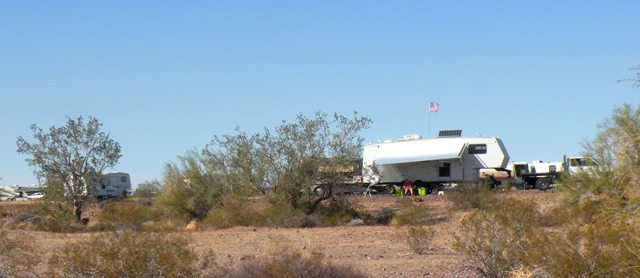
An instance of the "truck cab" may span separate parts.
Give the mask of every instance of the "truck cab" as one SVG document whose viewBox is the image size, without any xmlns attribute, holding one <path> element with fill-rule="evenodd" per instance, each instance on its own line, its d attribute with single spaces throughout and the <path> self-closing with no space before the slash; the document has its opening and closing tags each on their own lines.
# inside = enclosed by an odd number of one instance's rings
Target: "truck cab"
<svg viewBox="0 0 640 278">
<path fill-rule="evenodd" d="M 591 170 L 598 166 L 598 164 L 593 158 L 587 157 L 569 157 L 567 160 L 568 169 L 567 169 L 569 174 L 574 174 L 581 173 L 587 171 L 593 171 Z"/>
</svg>

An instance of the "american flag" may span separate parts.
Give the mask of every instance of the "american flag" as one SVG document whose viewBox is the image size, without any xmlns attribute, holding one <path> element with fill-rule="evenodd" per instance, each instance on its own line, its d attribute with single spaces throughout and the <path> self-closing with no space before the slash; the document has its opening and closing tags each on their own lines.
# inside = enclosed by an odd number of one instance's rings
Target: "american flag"
<svg viewBox="0 0 640 278">
<path fill-rule="evenodd" d="M 439 103 L 437 102 L 430 102 L 429 108 L 429 112 L 438 112 L 439 107 Z"/>
</svg>

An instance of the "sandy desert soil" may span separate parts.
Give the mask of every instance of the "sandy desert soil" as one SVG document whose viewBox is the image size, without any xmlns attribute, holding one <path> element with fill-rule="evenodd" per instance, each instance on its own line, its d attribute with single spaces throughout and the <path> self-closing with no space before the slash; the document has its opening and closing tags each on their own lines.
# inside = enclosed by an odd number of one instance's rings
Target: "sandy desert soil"
<svg viewBox="0 0 640 278">
<path fill-rule="evenodd" d="M 180 233 L 187 237 L 191 245 L 198 251 L 212 249 L 217 256 L 219 263 L 228 266 L 234 266 L 249 258 L 266 256 L 287 249 L 308 255 L 312 252 L 322 252 L 328 260 L 337 264 L 349 264 L 372 277 L 450 277 L 454 271 L 463 265 L 463 257 L 452 250 L 453 235 L 457 230 L 466 212 L 451 210 L 451 204 L 445 196 L 428 196 L 423 198 L 421 204 L 425 209 L 438 216 L 440 220 L 432 226 L 436 234 L 431 240 L 431 248 L 426 254 L 416 255 L 406 243 L 404 236 L 408 228 L 381 225 L 375 226 L 348 226 L 317 228 L 291 228 L 238 227 L 226 229 L 213 229 L 201 231 Z M 398 207 L 401 202 L 415 202 L 412 197 L 398 197 L 387 195 L 369 197 L 357 196 L 348 197 L 364 211 L 375 214 L 384 210 Z M 53 253 L 66 242 L 87 238 L 91 235 L 86 233 L 62 234 L 35 232 L 37 244 L 45 249 L 47 253 Z M 508 197 L 533 200 L 540 205 L 541 210 L 548 209 L 555 199 L 552 193 L 532 190 L 501 193 L 501 198 Z"/>
</svg>

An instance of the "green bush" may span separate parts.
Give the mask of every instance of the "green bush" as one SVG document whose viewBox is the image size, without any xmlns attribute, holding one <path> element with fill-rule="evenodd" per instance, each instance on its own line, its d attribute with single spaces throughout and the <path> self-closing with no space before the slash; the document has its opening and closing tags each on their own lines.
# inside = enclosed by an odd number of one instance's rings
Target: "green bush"
<svg viewBox="0 0 640 278">
<path fill-rule="evenodd" d="M 60 252 L 53 255 L 49 260 L 49 276 L 80 277 L 210 277 L 220 276 L 222 270 L 216 265 L 213 253 L 208 253 L 199 258 L 184 238 L 165 234 L 149 233 L 140 233 L 126 231 L 94 235 L 88 239 L 78 242 L 66 243 Z"/>
<path fill-rule="evenodd" d="M 167 211 L 169 216 L 183 221 L 200 220 L 204 219 L 209 211 L 220 201 L 221 197 L 228 193 L 225 185 L 221 183 L 221 178 L 217 170 L 218 166 L 209 158 L 194 151 L 190 151 L 184 156 L 179 157 L 180 161 L 180 165 L 173 163 L 165 165 L 164 185 L 163 190 L 158 198 L 160 205 Z"/>
<path fill-rule="evenodd" d="M 307 221 L 307 215 L 303 212 L 296 208 L 291 205 L 290 202 L 279 199 L 269 199 L 269 205 L 263 212 L 260 216 L 260 222 L 265 226 L 288 227 L 288 228 L 299 227 L 303 227 Z"/>
<path fill-rule="evenodd" d="M 320 206 L 316 211 L 316 213 L 322 216 L 322 226 L 337 226 L 349 223 L 352 219 L 361 217 L 360 212 L 359 214 L 358 209 L 349 199 L 341 197 L 334 197 L 329 199 L 327 203 Z"/>
<path fill-rule="evenodd" d="M 159 208 L 149 205 L 131 202 L 110 202 L 105 204 L 96 220 L 96 224 L 92 226 L 92 230 L 107 231 L 123 230 L 144 231 L 157 231 L 159 226 L 166 221 L 164 214 Z"/>
<path fill-rule="evenodd" d="M 529 260 L 528 253 L 532 247 L 531 238 L 535 236 L 539 215 L 533 202 L 507 199 L 488 208 L 473 212 L 463 219 L 460 231 L 454 235 L 454 249 L 464 255 L 466 266 L 461 269 L 471 270 L 482 277 L 508 277 L 510 272 L 522 265 L 527 265 Z"/>
<path fill-rule="evenodd" d="M 274 277 L 313 278 L 320 278 L 331 277 L 338 278 L 343 277 L 348 278 L 367 277 L 365 274 L 347 265 L 336 265 L 325 261 L 324 256 L 318 253 L 315 253 L 308 257 L 302 256 L 302 254 L 295 252 L 281 252 L 281 254 L 275 255 L 268 258 L 258 259 L 258 258 L 246 261 L 240 265 L 239 269 L 231 274 L 230 277 Z"/>
<path fill-rule="evenodd" d="M 32 217 L 24 217 L 19 220 L 23 222 L 25 228 L 32 230 L 59 233 L 83 232 L 87 231 L 87 227 L 81 223 L 77 223 L 73 210 L 69 209 L 67 204 L 63 202 L 47 201 L 47 200 L 34 207 L 32 213 L 28 214 Z"/>
<path fill-rule="evenodd" d="M 411 199 L 405 199 L 405 200 L 394 213 L 392 218 L 390 224 L 394 226 L 417 225 L 429 225 L 433 224 L 436 220 L 434 216 L 429 211 L 427 208 L 411 201 L 408 201 Z"/>
<path fill-rule="evenodd" d="M 162 191 L 163 184 L 156 180 L 152 180 L 150 181 L 144 181 L 138 185 L 136 189 L 133 194 L 134 197 L 144 198 L 148 198 L 155 197 L 158 193 Z"/>
<path fill-rule="evenodd" d="M 322 204 L 313 214 L 307 214 L 292 206 L 290 202 L 281 200 L 277 198 L 250 198 L 234 195 L 230 195 L 224 197 L 207 215 L 203 221 L 201 226 L 205 227 L 226 228 L 236 226 L 257 226 L 298 227 L 333 226 L 345 224 L 355 217 L 359 217 L 357 210 L 351 202 L 345 198 L 331 198 L 326 204 Z"/>
<path fill-rule="evenodd" d="M 428 252 L 431 248 L 432 239 L 435 233 L 433 229 L 429 227 L 420 226 L 416 227 L 411 227 L 407 232 L 407 239 L 406 241 L 410 248 L 417 254 L 424 254 Z"/>
<path fill-rule="evenodd" d="M 468 184 L 464 184 L 459 186 L 454 190 L 450 192 L 446 195 L 456 209 L 462 210 L 479 209 L 485 208 L 491 206 L 497 202 L 494 191 L 487 186 L 480 186 Z"/>
<path fill-rule="evenodd" d="M 266 198 L 250 198 L 234 195 L 230 195 L 224 197 L 207 215 L 203 220 L 201 226 L 206 227 L 225 228 L 237 226 L 259 226 L 282 227 L 292 228 L 295 227 L 301 227 L 305 225 L 307 216 L 302 212 L 294 208 L 287 202 L 280 202 L 276 200 L 270 200 Z"/>
<path fill-rule="evenodd" d="M 640 250 L 640 237 L 637 233 L 639 226 L 635 223 L 604 217 L 591 223 L 570 224 L 560 232 L 553 233 L 539 239 L 535 244 L 535 248 L 531 250 L 537 264 L 543 266 L 548 273 L 555 277 L 640 277 L 640 254 L 636 251 Z"/>
<path fill-rule="evenodd" d="M 229 195 L 222 198 L 222 199 L 208 214 L 202 223 L 204 227 L 226 228 L 236 226 L 261 226 L 265 225 L 263 220 L 265 211 L 264 208 L 270 205 L 263 199 L 257 200 L 235 195 Z"/>
</svg>

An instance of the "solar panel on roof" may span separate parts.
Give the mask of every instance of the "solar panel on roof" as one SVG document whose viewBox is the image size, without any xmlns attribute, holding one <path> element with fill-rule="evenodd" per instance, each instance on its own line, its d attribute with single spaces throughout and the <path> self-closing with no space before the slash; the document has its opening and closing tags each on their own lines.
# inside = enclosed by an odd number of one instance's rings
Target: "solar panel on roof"
<svg viewBox="0 0 640 278">
<path fill-rule="evenodd" d="M 439 131 L 438 137 L 461 137 L 462 133 L 462 130 L 443 130 Z"/>
</svg>

